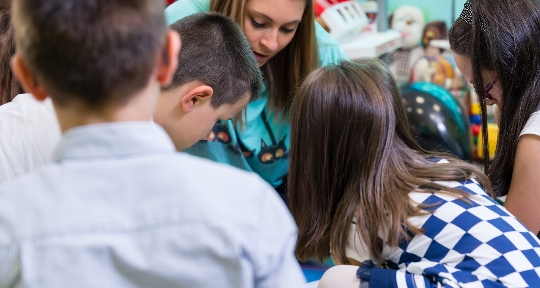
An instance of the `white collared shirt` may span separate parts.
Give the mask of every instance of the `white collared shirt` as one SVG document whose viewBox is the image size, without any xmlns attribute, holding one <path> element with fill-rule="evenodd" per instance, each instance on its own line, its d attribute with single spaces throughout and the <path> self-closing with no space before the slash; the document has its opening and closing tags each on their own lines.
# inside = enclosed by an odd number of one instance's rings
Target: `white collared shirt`
<svg viewBox="0 0 540 288">
<path fill-rule="evenodd" d="M 12 102 L 0 106 L 0 184 L 18 176 L 29 172 L 50 162 L 51 161 L 53 152 L 61 137 L 61 132 L 51 100 L 49 98 L 42 102 L 38 101 L 30 94 L 20 94 L 14 98 Z"/>
<path fill-rule="evenodd" d="M 296 226 L 284 203 L 273 189 L 255 174 L 176 152 L 173 143 L 162 128 L 150 122 L 132 122 L 91 125 L 75 128 L 66 132 L 55 153 L 54 162 L 38 170 L 0 186 L 0 287 L 241 287 L 300 287 L 306 282 L 293 253 L 297 237 Z"/>
</svg>

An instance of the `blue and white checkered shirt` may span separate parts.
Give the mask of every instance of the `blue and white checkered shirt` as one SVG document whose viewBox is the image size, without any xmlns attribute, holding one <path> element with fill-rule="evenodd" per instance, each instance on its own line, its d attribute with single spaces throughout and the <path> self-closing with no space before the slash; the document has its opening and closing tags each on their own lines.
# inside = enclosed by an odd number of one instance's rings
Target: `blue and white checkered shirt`
<svg viewBox="0 0 540 288">
<path fill-rule="evenodd" d="M 370 275 L 370 287 L 384 288 L 389 287 L 501 287 L 540 287 L 540 243 L 537 237 L 520 223 L 517 219 L 485 193 L 477 181 L 470 179 L 464 182 L 450 181 L 436 181 L 436 183 L 449 187 L 457 188 L 474 196 L 469 198 L 470 204 L 446 194 L 413 192 L 408 194 L 413 202 L 434 206 L 424 209 L 434 213 L 410 218 L 412 225 L 425 229 L 425 233 L 416 235 L 409 241 L 402 241 L 397 249 L 384 248 L 383 256 L 389 269 L 373 268 Z M 439 163 L 448 162 L 441 159 Z"/>
<path fill-rule="evenodd" d="M 306 280 L 293 254 L 297 233 L 293 220 L 283 202 L 271 187 L 254 174 L 176 152 L 171 141 L 161 128 L 148 122 L 102 124 L 81 127 L 70 130 L 65 134 L 56 152 L 55 162 L 31 174 L 6 183 L 0 189 L 0 287 L 262 287 L 300 287 Z"/>
</svg>

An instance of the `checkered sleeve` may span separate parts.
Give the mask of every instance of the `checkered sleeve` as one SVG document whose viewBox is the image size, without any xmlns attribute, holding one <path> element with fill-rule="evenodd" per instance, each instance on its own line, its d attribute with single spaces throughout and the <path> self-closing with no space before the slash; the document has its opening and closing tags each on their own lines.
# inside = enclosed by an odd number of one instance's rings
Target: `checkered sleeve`
<svg viewBox="0 0 540 288">
<path fill-rule="evenodd" d="M 436 281 L 433 277 L 429 277 L 422 275 L 417 275 L 409 273 L 405 271 L 399 270 L 393 270 L 377 268 L 372 268 L 370 272 L 369 282 L 371 287 L 392 288 L 401 288 L 405 287 L 418 288 L 428 288 L 451 287 L 455 286 L 448 286 Z"/>
<path fill-rule="evenodd" d="M 482 287 L 501 288 L 508 287 L 500 283 L 485 279 L 481 280 L 473 274 L 471 274 L 464 272 L 457 277 L 466 278 L 472 281 L 467 283 L 459 282 L 455 282 L 443 277 L 437 276 L 432 276 L 424 274 L 415 274 L 402 270 L 394 270 L 378 268 L 373 268 L 369 279 L 370 287 L 393 288 L 419 288 L 466 287 Z M 429 269 L 436 272 L 450 274 L 449 272 L 457 270 L 438 263 L 431 263 L 435 265 Z M 429 274 L 431 271 L 425 271 Z"/>
<path fill-rule="evenodd" d="M 363 262 L 357 273 L 358 278 L 369 282 L 370 287 L 394 287 L 398 288 L 411 287 L 460 287 L 464 288 L 475 287 L 540 287 L 540 240 L 502 206 L 490 197 L 476 180 L 472 178 L 465 181 L 432 181 L 440 185 L 461 190 L 471 195 L 465 199 L 459 199 L 455 196 L 434 189 L 432 193 L 412 191 L 409 195 L 412 202 L 421 205 L 422 209 L 427 213 L 409 218 L 409 223 L 422 229 L 424 233 L 410 234 L 411 239 L 402 239 L 397 247 L 384 247 L 383 252 L 383 262 L 376 264 Z"/>
<path fill-rule="evenodd" d="M 414 201 L 428 206 L 429 214 L 411 218 L 411 223 L 424 229 L 424 233 L 416 235 L 409 243 L 400 247 L 400 251 L 394 254 L 391 261 L 398 264 L 400 269 L 415 275 L 423 275 L 427 278 L 438 283 L 444 287 L 540 287 L 540 241 L 505 209 L 488 196 L 473 178 L 463 182 L 455 182 L 448 181 L 440 184 L 460 189 L 471 194 L 468 202 L 442 193 L 411 193 L 411 197 Z M 414 287 L 397 280 L 397 287 Z"/>
</svg>

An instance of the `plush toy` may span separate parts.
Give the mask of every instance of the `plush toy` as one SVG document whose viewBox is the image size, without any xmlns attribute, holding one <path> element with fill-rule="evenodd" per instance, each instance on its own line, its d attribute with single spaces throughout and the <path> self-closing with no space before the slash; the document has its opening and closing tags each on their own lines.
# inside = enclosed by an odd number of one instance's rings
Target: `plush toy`
<svg viewBox="0 0 540 288">
<path fill-rule="evenodd" d="M 424 50 L 420 45 L 422 38 L 422 33 L 425 25 L 424 14 L 418 7 L 412 6 L 401 6 L 396 10 L 391 18 L 391 29 L 400 32 L 402 35 L 402 47 L 391 55 L 390 62 L 390 68 L 395 77 L 398 82 L 408 82 L 410 78 L 410 73 L 412 66 L 416 60 L 424 56 Z"/>
<path fill-rule="evenodd" d="M 430 82 L 442 86 L 448 90 L 452 89 L 453 82 L 455 77 L 453 68 L 449 61 L 445 58 L 441 56 L 436 57 L 430 56 L 424 56 L 417 60 L 411 72 L 411 77 L 410 82 Z"/>
<path fill-rule="evenodd" d="M 421 44 L 425 51 L 425 56 L 437 57 L 441 56 L 444 51 L 444 49 L 431 45 L 430 46 L 431 40 L 448 40 L 447 31 L 447 27 L 445 22 L 441 21 L 432 21 L 425 26 L 422 35 L 422 40 Z"/>
<path fill-rule="evenodd" d="M 431 45 L 432 40 L 442 40 L 447 39 L 447 28 L 445 22 L 439 21 L 434 21 L 429 23 L 424 27 L 421 41 L 421 45 L 424 49 L 424 56 L 416 60 L 412 67 L 410 82 L 429 82 L 437 84 L 447 89 L 451 88 L 452 82 L 454 78 L 454 70 L 451 64 L 443 57 L 444 49 L 441 48 L 435 45 Z"/>
<path fill-rule="evenodd" d="M 466 81 L 455 67 L 453 63 L 453 56 L 448 52 L 449 48 L 449 44 L 447 38 L 447 27 L 444 21 L 433 21 L 426 25 L 423 32 L 421 45 L 424 49 L 425 56 L 421 57 L 414 63 L 412 68 L 410 82 L 431 82 L 442 86 L 452 92 L 463 88 L 467 85 Z"/>
</svg>

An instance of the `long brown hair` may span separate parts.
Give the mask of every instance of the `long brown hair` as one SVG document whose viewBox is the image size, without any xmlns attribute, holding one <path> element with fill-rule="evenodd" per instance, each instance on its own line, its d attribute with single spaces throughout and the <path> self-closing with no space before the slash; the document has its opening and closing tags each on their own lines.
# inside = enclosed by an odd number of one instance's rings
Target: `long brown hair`
<svg viewBox="0 0 540 288">
<path fill-rule="evenodd" d="M 490 164 L 488 157 L 484 157 L 485 171 L 493 184 L 493 188 L 497 196 L 507 195 L 509 189 L 513 171 L 515 156 L 520 134 L 531 114 L 539 108 L 540 102 L 540 58 L 536 54 L 540 47 L 539 41 L 540 33 L 540 5 L 538 1 L 532 0 L 515 1 L 499 0 L 472 0 L 473 26 L 458 18 L 452 26 L 449 37 L 452 50 L 456 53 L 465 56 L 470 57 L 473 75 L 473 80 L 482 110 L 483 139 L 487 139 L 487 120 L 486 105 L 483 97 L 484 81 L 482 77 L 482 70 L 490 70 L 496 72 L 502 87 L 502 102 L 499 108 L 501 112 L 499 125 L 500 129 L 497 144 L 495 157 Z M 484 151 L 488 151 L 488 141 L 484 141 Z"/>
<path fill-rule="evenodd" d="M 277 113 L 283 111 L 288 112 L 293 94 L 293 91 L 300 86 L 301 81 L 320 64 L 318 45 L 315 32 L 313 0 L 305 0 L 306 6 L 301 21 L 291 42 L 281 51 L 269 60 L 262 68 L 264 74 L 268 82 L 270 109 Z M 245 4 L 247 0 L 211 0 L 209 10 L 222 13 L 236 21 L 242 27 L 244 27 L 244 22 Z"/>
<path fill-rule="evenodd" d="M 467 201 L 465 192 L 436 184 L 429 180 L 465 180 L 474 175 L 491 195 L 490 183 L 480 170 L 471 165 L 446 154 L 425 152 L 410 135 L 410 127 L 398 88 L 392 75 L 382 62 L 372 59 L 362 59 L 354 62 L 343 61 L 338 64 L 317 69 L 307 77 L 297 93 L 291 107 L 291 132 L 290 169 L 288 187 L 290 208 L 300 231 L 295 255 L 301 260 L 313 257 L 321 261 L 331 255 L 341 263 L 349 263 L 345 254 L 345 249 L 349 228 L 355 216 L 358 235 L 373 259 L 380 259 L 382 251 L 378 239 L 378 233 L 385 230 L 387 246 L 396 247 L 401 239 L 410 239 L 408 232 L 421 233 L 421 229 L 411 224 L 407 218 L 425 213 L 420 206 L 410 201 L 409 195 L 411 191 L 433 193 L 433 189 L 440 189 L 442 193 L 452 194 Z M 450 164 L 436 164 L 431 158 L 446 158 Z"/>
<path fill-rule="evenodd" d="M 11 22 L 11 0 L 0 0 L 0 105 L 11 102 L 15 96 L 23 92 L 23 91 L 18 81 L 11 71 L 10 63 L 12 55 L 15 53 L 14 34 Z"/>
</svg>

